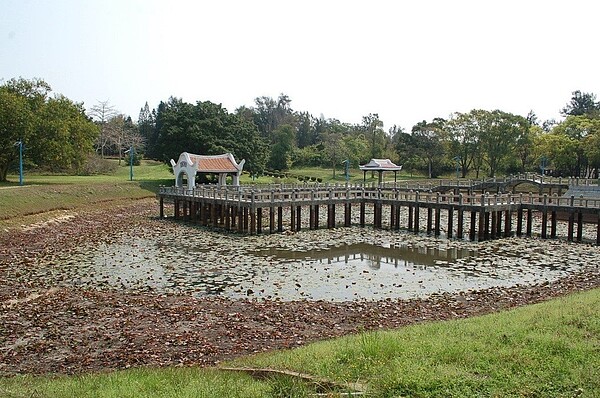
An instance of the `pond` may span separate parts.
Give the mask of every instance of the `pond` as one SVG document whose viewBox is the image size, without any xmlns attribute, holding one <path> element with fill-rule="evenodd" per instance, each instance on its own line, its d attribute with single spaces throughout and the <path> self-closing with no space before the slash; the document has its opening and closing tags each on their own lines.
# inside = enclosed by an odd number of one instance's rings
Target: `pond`
<svg viewBox="0 0 600 398">
<path fill-rule="evenodd" d="M 52 272 L 60 272 L 64 281 L 79 286 L 194 295 L 200 297 L 218 295 L 222 297 L 291 300 L 301 299 L 337 301 L 424 297 L 435 293 L 452 292 L 529 283 L 539 283 L 559 278 L 574 270 L 597 266 L 600 252 L 595 246 L 537 239 L 514 238 L 478 243 L 447 240 L 401 232 L 355 228 L 311 231 L 306 231 L 290 235 L 282 234 L 247 236 L 220 233 L 165 221 L 156 221 L 157 228 L 133 232 L 112 238 L 95 246 L 86 247 L 59 260 Z"/>
</svg>

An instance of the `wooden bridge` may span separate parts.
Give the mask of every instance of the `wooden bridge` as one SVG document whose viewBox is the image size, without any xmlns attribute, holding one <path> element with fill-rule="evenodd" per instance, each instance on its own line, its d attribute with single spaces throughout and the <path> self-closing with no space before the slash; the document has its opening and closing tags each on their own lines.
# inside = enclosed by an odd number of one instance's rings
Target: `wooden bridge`
<svg viewBox="0 0 600 398">
<path fill-rule="evenodd" d="M 165 203 L 173 203 L 173 218 L 188 220 L 202 225 L 250 234 L 284 232 L 284 208 L 286 217 L 285 230 L 294 232 L 304 228 L 312 229 L 359 225 L 363 228 L 367 223 L 367 213 L 374 228 L 405 229 L 416 233 L 425 232 L 439 236 L 444 228 L 446 237 L 467 238 L 480 241 L 502 237 L 528 235 L 533 235 L 534 215 L 542 218 L 539 234 L 542 238 L 556 238 L 558 221 L 567 222 L 567 240 L 582 242 L 584 221 L 596 224 L 596 244 L 600 244 L 600 198 L 566 197 L 545 194 L 521 193 L 483 194 L 436 192 L 431 188 L 427 191 L 403 187 L 399 184 L 378 186 L 358 185 L 305 185 L 287 186 L 281 185 L 242 187 L 219 187 L 211 185 L 198 186 L 193 189 L 169 187 L 161 187 L 158 197 L 160 204 L 160 216 L 165 217 Z M 322 226 L 319 214 L 326 211 L 326 222 Z M 343 211 L 343 221 L 335 214 Z"/>
</svg>

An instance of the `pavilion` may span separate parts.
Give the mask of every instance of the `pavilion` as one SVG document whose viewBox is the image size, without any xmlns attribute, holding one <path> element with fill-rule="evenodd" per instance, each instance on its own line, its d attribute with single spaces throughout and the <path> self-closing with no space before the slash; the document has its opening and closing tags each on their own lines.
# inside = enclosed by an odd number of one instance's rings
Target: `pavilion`
<svg viewBox="0 0 600 398">
<path fill-rule="evenodd" d="M 239 179 L 242 172 L 245 161 L 244 159 L 238 164 L 231 153 L 227 153 L 219 155 L 200 155 L 183 152 L 176 163 L 172 158 L 170 162 L 174 171 L 176 187 L 183 187 L 184 184 L 183 179 L 185 173 L 188 188 L 193 188 L 195 185 L 195 178 L 197 173 L 218 174 L 218 186 L 222 186 L 226 185 L 227 175 L 232 175 L 233 182 L 232 186 L 239 186 Z"/>
<path fill-rule="evenodd" d="M 383 181 L 383 172 L 388 171 L 394 171 L 394 182 L 398 181 L 397 180 L 397 172 L 401 170 L 403 166 L 399 166 L 395 164 L 389 159 L 371 159 L 369 163 L 359 166 L 360 170 L 362 170 L 364 174 L 364 180 L 366 183 L 366 173 L 369 171 L 377 171 L 379 176 L 379 186 L 381 186 Z"/>
</svg>

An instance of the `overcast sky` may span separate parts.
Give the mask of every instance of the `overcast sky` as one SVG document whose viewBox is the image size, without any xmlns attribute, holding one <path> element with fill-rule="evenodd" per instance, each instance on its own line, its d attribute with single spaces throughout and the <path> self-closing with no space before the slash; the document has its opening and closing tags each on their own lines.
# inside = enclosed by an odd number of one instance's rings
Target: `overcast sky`
<svg viewBox="0 0 600 398">
<path fill-rule="evenodd" d="M 541 120 L 560 117 L 559 111 L 569 100 L 574 89 L 600 95 L 599 41 L 600 2 L 593 0 L 546 1 L 388 0 L 339 1 L 331 0 L 239 0 L 181 1 L 171 0 L 0 0 L 0 79 L 40 77 L 51 85 L 53 90 L 89 107 L 105 100 L 135 120 L 146 100 L 151 109 L 173 95 L 187 102 L 208 101 L 220 103 L 232 113 L 238 106 L 253 106 L 255 97 L 289 95 L 292 109 L 351 123 L 360 123 L 363 116 L 377 112 L 387 128 L 395 124 L 409 130 L 417 122 L 475 109 L 500 110 L 525 116 L 532 109 Z"/>
</svg>

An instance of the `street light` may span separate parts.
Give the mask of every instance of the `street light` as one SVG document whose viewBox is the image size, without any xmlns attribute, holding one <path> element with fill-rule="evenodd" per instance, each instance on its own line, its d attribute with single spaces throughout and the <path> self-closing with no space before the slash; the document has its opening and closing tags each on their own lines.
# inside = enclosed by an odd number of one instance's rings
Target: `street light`
<svg viewBox="0 0 600 398">
<path fill-rule="evenodd" d="M 349 167 L 350 161 L 347 159 L 342 162 L 345 166 L 345 176 L 347 183 L 349 180 Z"/>
<path fill-rule="evenodd" d="M 133 181 L 133 164 L 134 152 L 134 148 L 132 145 L 129 150 L 125 151 L 126 155 L 128 152 L 130 156 L 130 181 Z"/>
<path fill-rule="evenodd" d="M 452 159 L 456 161 L 456 174 L 457 180 L 459 179 L 459 175 L 460 163 L 461 158 L 460 156 L 456 156 Z"/>
<path fill-rule="evenodd" d="M 23 142 L 24 141 L 20 140 L 13 145 L 15 146 L 19 146 L 19 185 L 23 185 L 24 184 L 23 171 Z"/>
<path fill-rule="evenodd" d="M 545 172 L 545 169 L 547 165 L 547 158 L 544 156 L 542 156 L 541 161 L 540 167 L 542 176 L 544 176 Z"/>
</svg>

